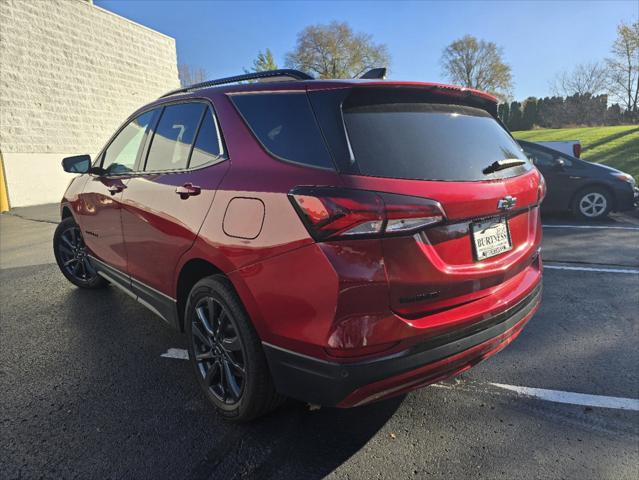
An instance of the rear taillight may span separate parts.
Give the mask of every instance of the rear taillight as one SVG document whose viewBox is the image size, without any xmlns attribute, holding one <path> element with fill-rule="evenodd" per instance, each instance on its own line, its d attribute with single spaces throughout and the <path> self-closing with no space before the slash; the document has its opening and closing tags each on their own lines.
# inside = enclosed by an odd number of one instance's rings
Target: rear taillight
<svg viewBox="0 0 639 480">
<path fill-rule="evenodd" d="M 330 239 L 407 234 L 440 222 L 445 218 L 443 210 L 438 202 L 429 199 L 386 193 L 328 187 L 295 187 L 289 194 L 290 199 L 313 238 L 319 241 Z"/>
<path fill-rule="evenodd" d="M 573 151 L 574 157 L 579 158 L 580 158 L 581 150 L 581 145 L 580 143 L 576 143 L 574 144 L 573 145 Z"/>
<path fill-rule="evenodd" d="M 547 188 L 545 180 L 542 174 L 540 172 L 539 175 L 538 196 L 537 202 L 539 205 L 543 201 L 545 197 L 547 192 Z"/>
</svg>

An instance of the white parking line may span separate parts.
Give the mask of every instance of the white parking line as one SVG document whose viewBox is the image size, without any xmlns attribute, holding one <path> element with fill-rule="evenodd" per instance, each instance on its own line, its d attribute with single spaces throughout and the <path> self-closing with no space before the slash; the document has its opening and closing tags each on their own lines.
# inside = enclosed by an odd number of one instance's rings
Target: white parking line
<svg viewBox="0 0 639 480">
<path fill-rule="evenodd" d="M 609 229 L 626 230 L 630 230 L 639 231 L 639 227 L 629 227 L 615 226 L 593 225 L 564 225 L 546 224 L 541 225 L 545 228 L 564 228 L 587 229 Z"/>
<path fill-rule="evenodd" d="M 557 403 L 626 410 L 639 411 L 639 399 L 604 396 L 535 388 L 516 386 L 497 383 L 489 383 L 489 385 L 514 392 L 520 395 Z M 170 348 L 160 357 L 184 360 L 188 360 L 189 356 L 187 350 L 174 348 Z M 434 387 L 451 388 L 442 384 L 435 384 Z"/>
<path fill-rule="evenodd" d="M 639 275 L 639 270 L 623 269 L 604 268 L 586 267 L 567 266 L 551 265 L 544 264 L 544 269 L 553 269 L 562 270 L 577 271 L 600 272 L 609 273 L 628 274 L 632 274 Z"/>
<path fill-rule="evenodd" d="M 523 396 L 531 397 L 552 402 L 585 406 L 606 408 L 639 411 L 639 399 L 606 396 L 585 394 L 571 392 L 524 387 L 494 383 L 490 383 L 490 385 L 503 389 L 515 392 Z"/>
<path fill-rule="evenodd" d="M 177 359 L 184 360 L 188 360 L 189 358 L 188 351 L 183 349 L 171 348 L 169 348 L 166 353 L 161 354 L 161 357 Z"/>
</svg>

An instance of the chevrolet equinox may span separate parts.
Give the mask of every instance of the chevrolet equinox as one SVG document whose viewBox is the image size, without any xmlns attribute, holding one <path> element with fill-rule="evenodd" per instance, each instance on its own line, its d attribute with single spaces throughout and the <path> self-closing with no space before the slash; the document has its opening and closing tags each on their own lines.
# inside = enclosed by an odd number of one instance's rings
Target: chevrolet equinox
<svg viewBox="0 0 639 480">
<path fill-rule="evenodd" d="M 131 114 L 93 161 L 87 154 L 63 159 L 64 170 L 75 174 L 61 202 L 61 221 L 54 235 L 54 254 L 62 272 L 75 286 L 93 289 L 114 284 L 188 337 L 190 364 L 205 395 L 225 418 L 245 421 L 267 413 L 288 397 L 324 406 L 353 407 L 407 392 L 461 373 L 512 343 L 539 306 L 541 291 L 540 225 L 539 206 L 546 192 L 542 177 L 497 118 L 495 97 L 475 90 L 431 83 L 386 81 L 374 72 L 356 80 L 317 80 L 296 70 L 279 70 L 209 81 L 171 92 Z"/>
</svg>

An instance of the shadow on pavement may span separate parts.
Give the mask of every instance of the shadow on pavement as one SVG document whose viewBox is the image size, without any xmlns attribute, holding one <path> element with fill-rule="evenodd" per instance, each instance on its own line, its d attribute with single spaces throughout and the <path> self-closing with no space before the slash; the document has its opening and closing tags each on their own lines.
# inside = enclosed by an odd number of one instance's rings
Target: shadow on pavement
<svg viewBox="0 0 639 480">
<path fill-rule="evenodd" d="M 3 312 L 2 327 L 7 347 L 0 355 L 4 373 L 0 378 L 0 388 L 12 393 L 0 400 L 1 420 L 8 433 L 0 442 L 0 450 L 6 452 L 0 466 L 9 476 L 68 478 L 72 476 L 100 478 L 261 478 L 324 478 L 363 448 L 389 420 L 401 404 L 403 397 L 357 409 L 325 409 L 310 411 L 302 403 L 290 401 L 267 417 L 249 424 L 231 424 L 218 417 L 198 388 L 189 362 L 159 357 L 170 347 L 185 348 L 185 339 L 135 302 L 114 288 L 92 291 L 81 291 L 66 284 L 53 265 L 5 270 L 2 276 L 12 284 L 3 286 L 16 290 L 37 289 L 36 294 L 47 298 L 46 305 L 34 303 L 30 298 L 15 298 L 8 303 L 7 291 L 3 291 L 3 301 L 9 308 Z"/>
</svg>

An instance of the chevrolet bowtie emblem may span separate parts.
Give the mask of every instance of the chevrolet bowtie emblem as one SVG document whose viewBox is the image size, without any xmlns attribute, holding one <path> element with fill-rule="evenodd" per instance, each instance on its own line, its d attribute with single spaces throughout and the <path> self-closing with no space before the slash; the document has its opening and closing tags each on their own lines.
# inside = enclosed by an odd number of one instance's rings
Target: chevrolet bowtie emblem
<svg viewBox="0 0 639 480">
<path fill-rule="evenodd" d="M 503 210 L 509 210 L 515 207 L 517 199 L 516 197 L 513 197 L 509 195 L 499 200 L 497 207 L 498 209 Z"/>
</svg>

